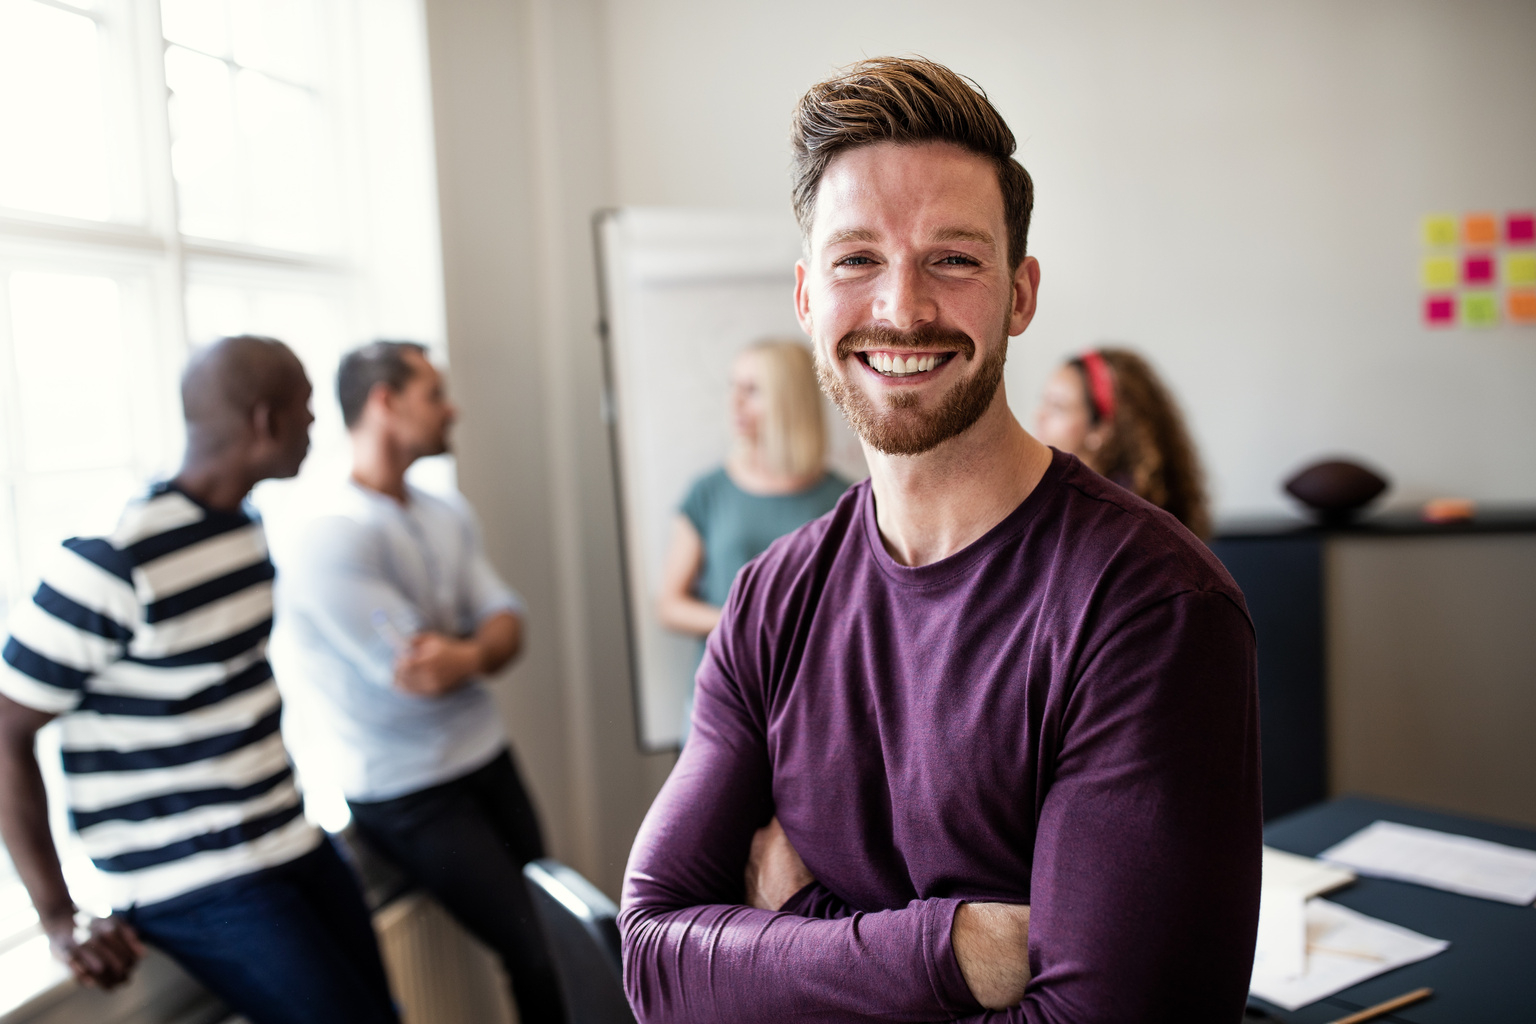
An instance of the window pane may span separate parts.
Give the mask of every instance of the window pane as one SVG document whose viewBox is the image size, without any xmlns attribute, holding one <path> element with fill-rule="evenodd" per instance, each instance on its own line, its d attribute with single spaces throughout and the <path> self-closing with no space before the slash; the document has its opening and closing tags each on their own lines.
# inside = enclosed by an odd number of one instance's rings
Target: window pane
<svg viewBox="0 0 1536 1024">
<path fill-rule="evenodd" d="M 72 536 L 98 536 L 108 533 L 114 528 L 127 500 L 142 489 L 145 483 L 129 468 L 114 468 L 100 471 L 54 474 L 29 478 L 16 484 L 17 528 L 23 598 L 31 596 L 25 590 L 38 577 L 52 551 L 62 540 Z"/>
<path fill-rule="evenodd" d="M 241 239 L 242 212 L 240 208 L 241 177 L 229 67 L 223 61 L 176 46 L 167 47 L 165 60 L 167 83 L 170 90 L 170 119 L 172 135 L 172 168 L 177 183 L 181 229 L 188 234 L 230 239 Z"/>
<path fill-rule="evenodd" d="M 243 67 L 259 70 L 295 83 L 318 84 L 318 37 L 316 12 L 312 0 L 233 0 L 230 9 L 235 60 Z"/>
<path fill-rule="evenodd" d="M 282 83 L 259 73 L 241 70 L 237 77 L 238 106 L 248 160 L 250 187 L 251 241 L 265 246 L 315 252 L 329 247 L 333 235 L 331 213 L 335 204 L 321 202 L 330 178 L 323 158 L 326 148 L 323 111 L 315 95 L 304 89 Z"/>
<path fill-rule="evenodd" d="M 169 41 L 212 55 L 225 56 L 229 55 L 227 12 L 224 0 L 161 0 L 161 20 L 163 36 Z"/>
<path fill-rule="evenodd" d="M 123 465 L 133 461 L 134 439 L 124 342 L 122 305 L 117 282 L 105 277 L 27 272 L 17 272 L 10 277 L 12 340 L 22 424 L 23 464 L 28 472 L 39 473 Z"/>
<path fill-rule="evenodd" d="M 0 204 L 41 212 L 96 219 L 107 219 L 112 211 L 102 87 L 102 55 L 97 26 L 91 18 L 28 0 L 0 0 Z"/>
</svg>

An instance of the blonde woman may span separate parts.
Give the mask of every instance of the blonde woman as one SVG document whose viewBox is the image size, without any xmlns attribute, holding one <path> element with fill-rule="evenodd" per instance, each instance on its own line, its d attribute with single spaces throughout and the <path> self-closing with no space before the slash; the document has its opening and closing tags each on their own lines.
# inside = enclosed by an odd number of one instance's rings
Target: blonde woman
<svg viewBox="0 0 1536 1024">
<path fill-rule="evenodd" d="M 735 574 L 779 537 L 830 511 L 850 483 L 826 467 L 826 427 L 810 348 L 799 341 L 773 340 L 756 343 L 741 352 L 734 363 L 730 386 L 733 446 L 725 464 L 694 481 L 681 505 L 664 564 L 657 609 L 660 621 L 668 629 L 703 638 L 715 627 Z"/>
</svg>

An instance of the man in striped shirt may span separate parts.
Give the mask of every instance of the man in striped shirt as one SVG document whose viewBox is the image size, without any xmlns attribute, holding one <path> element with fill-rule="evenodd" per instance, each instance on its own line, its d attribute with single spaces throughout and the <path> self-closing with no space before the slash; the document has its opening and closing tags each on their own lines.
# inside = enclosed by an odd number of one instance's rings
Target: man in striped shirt
<svg viewBox="0 0 1536 1024">
<path fill-rule="evenodd" d="M 396 1022 L 378 950 L 355 880 L 323 834 L 306 821 L 279 730 L 281 702 L 266 656 L 274 572 L 260 523 L 244 500 L 255 482 L 295 475 L 308 449 L 310 385 L 296 356 L 277 340 L 239 336 L 219 342 L 196 357 L 181 383 L 188 431 L 186 460 L 177 476 L 130 503 L 112 535 L 66 541 L 45 573 L 32 603 L 16 611 L 0 665 L 0 830 L 55 952 L 82 982 L 109 988 L 125 980 L 142 951 L 139 935 L 163 949 L 254 1023 Z M 103 920 L 80 913 L 70 897 L 49 832 L 46 799 L 32 741 L 39 727 L 58 717 L 71 822 L 105 881 L 116 912 Z"/>
</svg>

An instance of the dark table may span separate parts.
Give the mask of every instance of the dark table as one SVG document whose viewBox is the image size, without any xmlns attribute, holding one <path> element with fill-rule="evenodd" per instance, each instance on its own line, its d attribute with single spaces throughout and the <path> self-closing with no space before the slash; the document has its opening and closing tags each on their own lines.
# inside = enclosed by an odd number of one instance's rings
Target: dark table
<svg viewBox="0 0 1536 1024">
<path fill-rule="evenodd" d="M 1364 877 L 1325 898 L 1364 914 L 1408 928 L 1432 938 L 1450 940 L 1450 948 L 1435 957 L 1391 971 L 1296 1011 L 1286 1012 L 1255 997 L 1249 1001 L 1289 1024 L 1321 1024 L 1421 987 L 1434 988 L 1434 997 L 1378 1020 L 1403 1024 L 1481 1024 L 1485 1022 L 1536 1022 L 1536 908 L 1499 903 L 1402 882 Z M 1311 807 L 1268 823 L 1264 842 L 1279 849 L 1312 857 L 1376 820 L 1388 820 L 1536 850 L 1536 831 L 1367 799 L 1347 797 Z"/>
</svg>

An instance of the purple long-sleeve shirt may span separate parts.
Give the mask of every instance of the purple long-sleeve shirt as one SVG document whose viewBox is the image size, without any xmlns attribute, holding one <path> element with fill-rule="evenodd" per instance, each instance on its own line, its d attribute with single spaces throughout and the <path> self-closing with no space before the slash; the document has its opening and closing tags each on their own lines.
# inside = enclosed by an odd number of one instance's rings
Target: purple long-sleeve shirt
<svg viewBox="0 0 1536 1024">
<path fill-rule="evenodd" d="M 1029 902 L 1031 980 L 1022 1004 L 985 1019 L 1042 1022 L 1237 1021 L 1249 979 L 1257 918 L 1261 833 L 1254 636 L 1239 590 L 1208 550 L 1163 513 L 1058 452 L 1041 483 L 1014 512 L 973 545 L 932 565 L 903 567 L 882 546 L 868 483 L 854 487 L 831 513 L 781 540 L 741 572 L 699 672 L 693 731 L 678 764 L 644 821 L 630 860 L 620 913 L 627 992 L 642 1023 L 982 1020 L 950 946 L 953 915 L 960 901 Z M 744 907 L 743 871 L 753 832 L 776 815 L 816 881 L 777 913 Z"/>
</svg>

